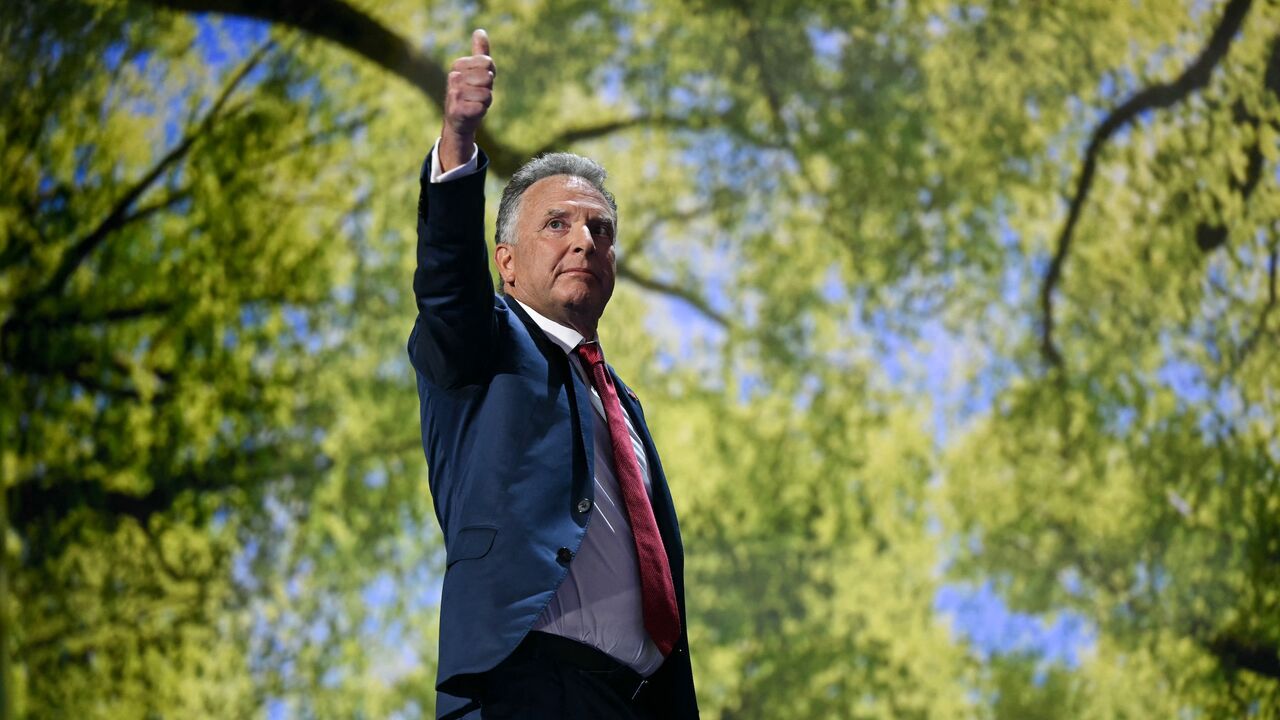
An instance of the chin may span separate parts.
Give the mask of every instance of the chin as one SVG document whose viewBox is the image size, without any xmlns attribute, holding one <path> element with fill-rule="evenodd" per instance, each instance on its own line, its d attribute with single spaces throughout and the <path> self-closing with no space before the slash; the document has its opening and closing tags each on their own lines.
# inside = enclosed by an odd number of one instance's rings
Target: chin
<svg viewBox="0 0 1280 720">
<path fill-rule="evenodd" d="M 567 307 L 573 306 L 574 307 L 592 303 L 599 295 L 598 291 L 584 283 L 576 283 L 568 287 L 562 287 L 555 295 L 555 299 Z"/>
<path fill-rule="evenodd" d="M 601 315 L 607 302 L 607 298 L 602 301 L 597 293 L 572 293 L 562 298 L 561 306 L 568 312 L 577 315 L 585 315 L 597 318 Z"/>
</svg>

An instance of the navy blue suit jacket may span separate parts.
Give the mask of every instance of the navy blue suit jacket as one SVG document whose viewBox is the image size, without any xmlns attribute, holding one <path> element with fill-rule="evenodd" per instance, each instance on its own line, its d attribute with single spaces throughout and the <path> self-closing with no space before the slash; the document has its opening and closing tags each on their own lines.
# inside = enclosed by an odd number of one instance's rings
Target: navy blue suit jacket
<svg viewBox="0 0 1280 720">
<path fill-rule="evenodd" d="M 424 167 L 418 213 L 417 268 L 413 280 L 419 314 L 407 344 L 420 396 L 422 437 L 435 511 L 444 535 L 447 560 L 442 592 L 437 690 L 454 696 L 475 697 L 482 686 L 484 673 L 504 659 L 526 635 L 567 574 L 571 559 L 582 543 L 591 513 L 578 511 L 583 498 L 594 504 L 592 414 L 588 389 L 570 366 L 565 353 L 551 342 L 517 303 L 493 292 L 484 233 L 484 186 L 488 160 L 481 152 L 479 172 L 446 183 L 429 183 L 430 157 Z M 614 373 L 622 404 L 643 440 L 651 474 L 653 508 L 669 558 L 683 626 L 685 617 L 682 545 L 670 493 L 638 400 Z M 686 632 L 653 680 L 676 701 L 680 717 L 697 717 Z"/>
</svg>

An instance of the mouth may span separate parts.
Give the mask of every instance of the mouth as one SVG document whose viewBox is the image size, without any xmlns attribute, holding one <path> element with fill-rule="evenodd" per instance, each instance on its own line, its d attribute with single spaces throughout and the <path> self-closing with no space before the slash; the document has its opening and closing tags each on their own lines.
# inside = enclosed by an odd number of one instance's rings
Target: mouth
<svg viewBox="0 0 1280 720">
<path fill-rule="evenodd" d="M 579 276 L 583 276 L 592 278 L 596 278 L 596 275 L 590 270 L 583 268 L 572 268 L 561 271 L 561 275 Z"/>
</svg>

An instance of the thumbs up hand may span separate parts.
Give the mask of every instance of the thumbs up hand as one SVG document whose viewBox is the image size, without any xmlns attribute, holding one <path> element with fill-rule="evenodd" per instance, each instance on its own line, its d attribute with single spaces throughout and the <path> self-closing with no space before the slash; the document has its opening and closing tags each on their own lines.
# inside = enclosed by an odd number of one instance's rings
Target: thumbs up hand
<svg viewBox="0 0 1280 720">
<path fill-rule="evenodd" d="M 445 170 L 461 165 L 470 159 L 476 133 L 493 99 L 493 83 L 496 73 L 496 68 L 490 54 L 488 34 L 482 29 L 476 29 L 472 36 L 472 55 L 460 58 L 455 61 L 448 76 L 444 105 L 444 121 L 441 135 L 440 152 L 441 167 Z"/>
</svg>

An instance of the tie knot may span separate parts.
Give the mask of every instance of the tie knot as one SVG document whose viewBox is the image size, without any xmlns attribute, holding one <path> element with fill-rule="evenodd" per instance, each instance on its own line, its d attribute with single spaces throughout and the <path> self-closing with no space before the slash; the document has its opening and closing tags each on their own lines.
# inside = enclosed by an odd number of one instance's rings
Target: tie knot
<svg viewBox="0 0 1280 720">
<path fill-rule="evenodd" d="M 580 343 L 575 349 L 578 355 L 589 364 L 592 365 L 603 363 L 603 354 L 598 342 L 591 341 Z"/>
</svg>

